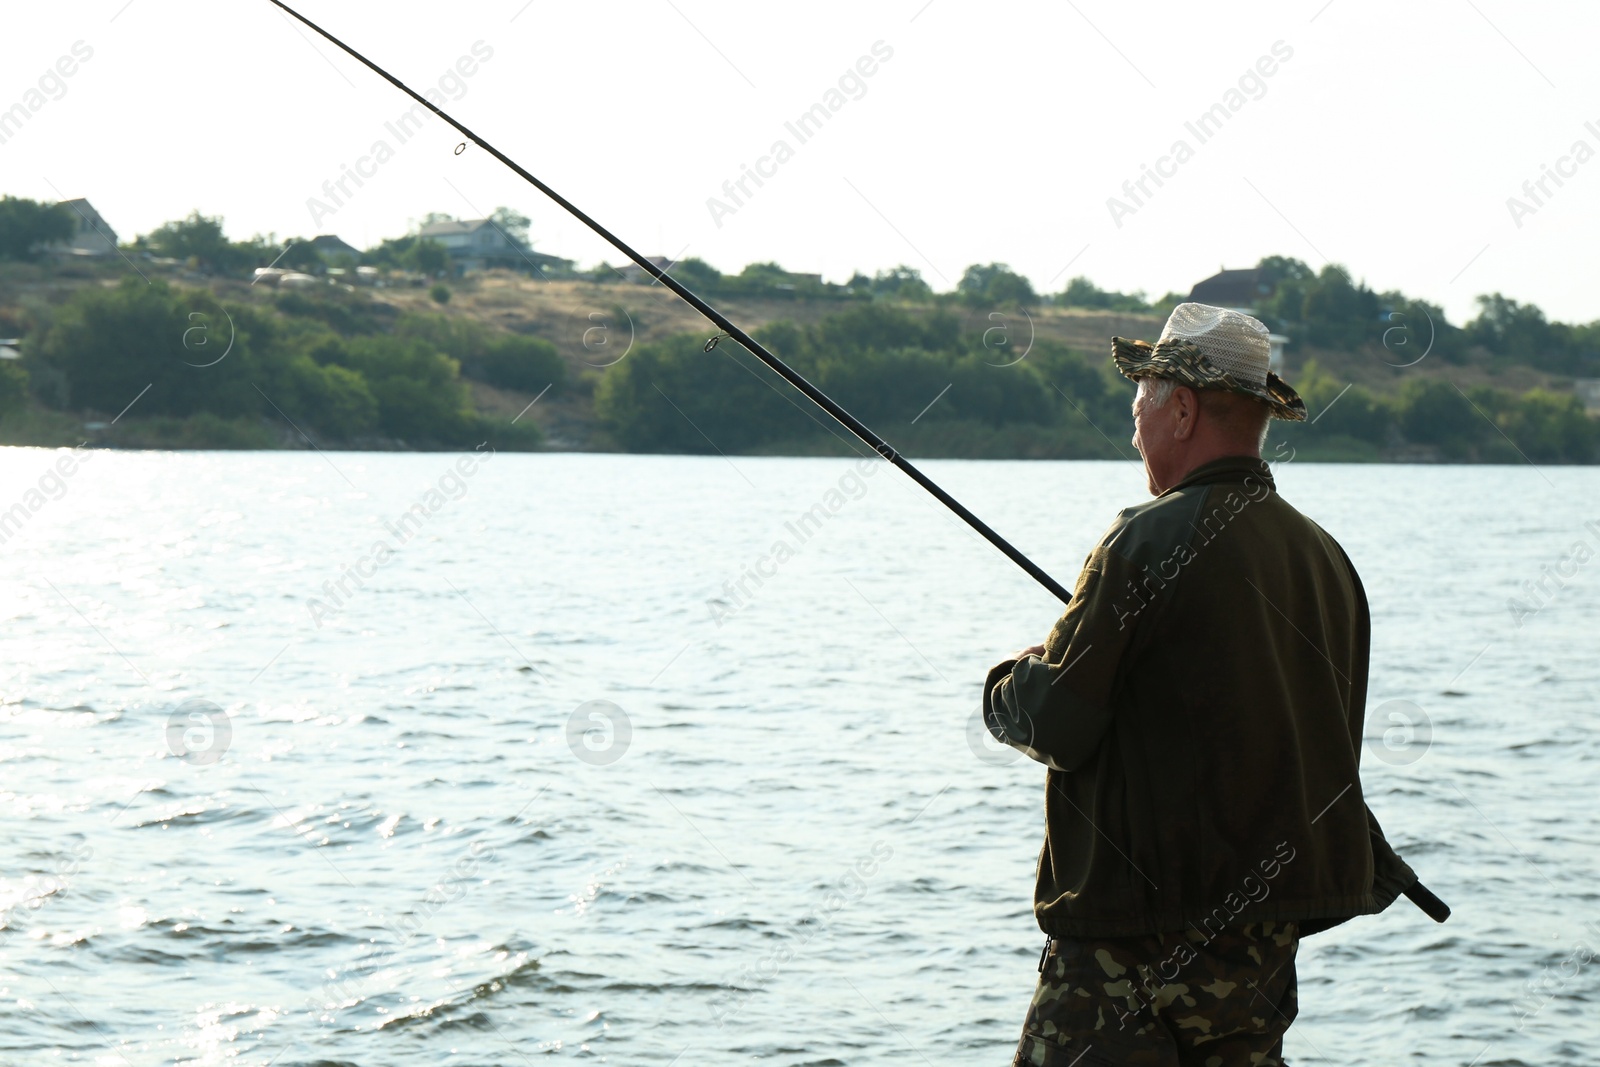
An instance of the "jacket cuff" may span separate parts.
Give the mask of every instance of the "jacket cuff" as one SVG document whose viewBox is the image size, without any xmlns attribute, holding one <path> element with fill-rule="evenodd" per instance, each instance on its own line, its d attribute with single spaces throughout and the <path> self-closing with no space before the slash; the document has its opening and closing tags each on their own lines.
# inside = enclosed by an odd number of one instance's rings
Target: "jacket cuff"
<svg viewBox="0 0 1600 1067">
<path fill-rule="evenodd" d="M 1374 879 L 1372 893 L 1379 912 L 1385 910 L 1408 888 L 1419 880 L 1418 875 L 1399 857 L 1382 837 L 1375 835 L 1373 839 Z"/>
<path fill-rule="evenodd" d="M 993 698 L 994 689 L 1004 680 L 1009 677 L 1013 668 L 1018 661 L 1014 659 L 1008 659 L 998 664 L 989 670 L 984 683 L 982 697 L 982 713 L 984 725 L 989 732 L 999 743 L 1010 744 L 1010 740 L 1000 726 Z"/>
</svg>

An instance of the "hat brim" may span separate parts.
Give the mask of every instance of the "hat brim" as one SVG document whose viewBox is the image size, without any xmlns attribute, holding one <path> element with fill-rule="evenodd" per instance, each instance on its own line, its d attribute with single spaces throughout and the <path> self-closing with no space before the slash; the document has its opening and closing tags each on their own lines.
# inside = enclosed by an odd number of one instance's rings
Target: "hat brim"
<svg viewBox="0 0 1600 1067">
<path fill-rule="evenodd" d="M 1267 404 L 1272 417 L 1289 421 L 1304 421 L 1307 413 L 1304 401 L 1282 378 L 1269 371 L 1264 385 L 1242 381 L 1212 364 L 1191 341 L 1171 340 L 1155 344 L 1113 336 L 1113 359 L 1118 371 L 1131 380 L 1147 377 L 1169 378 L 1194 389 L 1218 389 L 1253 397 Z"/>
</svg>

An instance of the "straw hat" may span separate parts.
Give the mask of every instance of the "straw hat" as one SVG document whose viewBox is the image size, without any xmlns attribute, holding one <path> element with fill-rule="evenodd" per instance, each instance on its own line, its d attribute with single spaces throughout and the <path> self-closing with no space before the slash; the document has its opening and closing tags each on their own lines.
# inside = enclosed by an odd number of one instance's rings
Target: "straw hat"
<svg viewBox="0 0 1600 1067">
<path fill-rule="evenodd" d="M 1306 404 L 1286 382 L 1270 371 L 1270 342 L 1267 328 L 1259 320 L 1236 311 L 1192 302 L 1174 308 L 1156 344 L 1113 336 L 1113 358 L 1119 372 L 1133 381 L 1145 377 L 1170 378 L 1194 389 L 1219 389 L 1254 397 L 1268 404 L 1272 417 L 1298 422 L 1306 419 Z"/>
</svg>

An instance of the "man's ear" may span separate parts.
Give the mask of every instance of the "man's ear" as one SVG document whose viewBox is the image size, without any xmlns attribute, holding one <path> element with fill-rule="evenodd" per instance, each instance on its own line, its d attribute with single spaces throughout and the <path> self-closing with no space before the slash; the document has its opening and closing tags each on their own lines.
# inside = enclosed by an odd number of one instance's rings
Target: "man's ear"
<svg viewBox="0 0 1600 1067">
<path fill-rule="evenodd" d="M 1174 389 L 1170 403 L 1173 405 L 1174 420 L 1173 435 L 1177 441 L 1189 441 L 1195 433 L 1199 408 L 1199 397 L 1195 390 L 1180 384 Z"/>
</svg>

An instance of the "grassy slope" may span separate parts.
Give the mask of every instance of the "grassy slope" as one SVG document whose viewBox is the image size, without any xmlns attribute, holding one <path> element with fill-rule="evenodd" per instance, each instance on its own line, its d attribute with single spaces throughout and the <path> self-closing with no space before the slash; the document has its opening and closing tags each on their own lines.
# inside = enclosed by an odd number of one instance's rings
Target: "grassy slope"
<svg viewBox="0 0 1600 1067">
<path fill-rule="evenodd" d="M 503 271 L 491 271 L 451 284 L 452 300 L 442 307 L 431 300 L 426 289 L 413 287 L 364 290 L 372 299 L 395 308 L 470 317 L 503 329 L 540 337 L 555 344 L 570 369 L 569 387 L 544 397 L 522 418 L 534 421 L 548 436 L 544 447 L 554 450 L 615 450 L 616 444 L 594 418 L 591 388 L 606 366 L 630 346 L 683 332 L 711 334 L 715 331 L 696 312 L 658 285 L 540 280 Z M 133 415 L 110 431 L 84 432 L 83 423 L 97 418 L 36 409 L 0 422 L 0 443 L 62 445 L 89 439 L 130 447 L 302 447 L 296 435 L 272 424 L 215 426 L 186 429 L 167 420 L 141 420 Z M 1406 358 L 1375 346 L 1362 353 L 1321 351 L 1291 344 L 1288 350 L 1289 380 L 1311 357 L 1340 382 L 1354 382 L 1384 394 L 1411 377 L 1446 377 L 1465 387 L 1484 384 L 1520 391 L 1540 385 L 1562 388 L 1564 383 L 1523 366 L 1497 371 L 1482 365 L 1452 366 L 1434 357 L 1404 370 L 1388 365 Z M 1154 340 L 1162 327 L 1161 317 L 1040 307 L 1031 313 L 1031 323 L 1010 323 L 1014 345 L 1021 346 L 1030 327 L 1037 337 L 1057 340 L 1094 359 L 1109 358 L 1109 339 L 1114 334 Z M 24 314 L 29 305 L 54 305 L 85 285 L 114 285 L 131 270 L 117 259 L 109 263 L 55 268 L 0 264 L 0 316 Z M 778 318 L 811 323 L 848 305 L 830 301 L 729 299 L 715 301 L 721 311 L 751 331 Z M 180 285 L 205 286 L 227 302 L 267 303 L 275 291 L 232 279 L 207 278 L 172 268 L 155 268 L 141 262 L 138 269 Z M 512 419 L 535 397 L 472 382 L 472 398 L 482 412 Z M 1374 453 L 1329 442 L 1325 458 L 1376 458 Z M 981 312 L 960 313 L 976 333 L 990 324 Z M 907 440 L 907 453 L 927 454 L 934 449 Z"/>
</svg>

